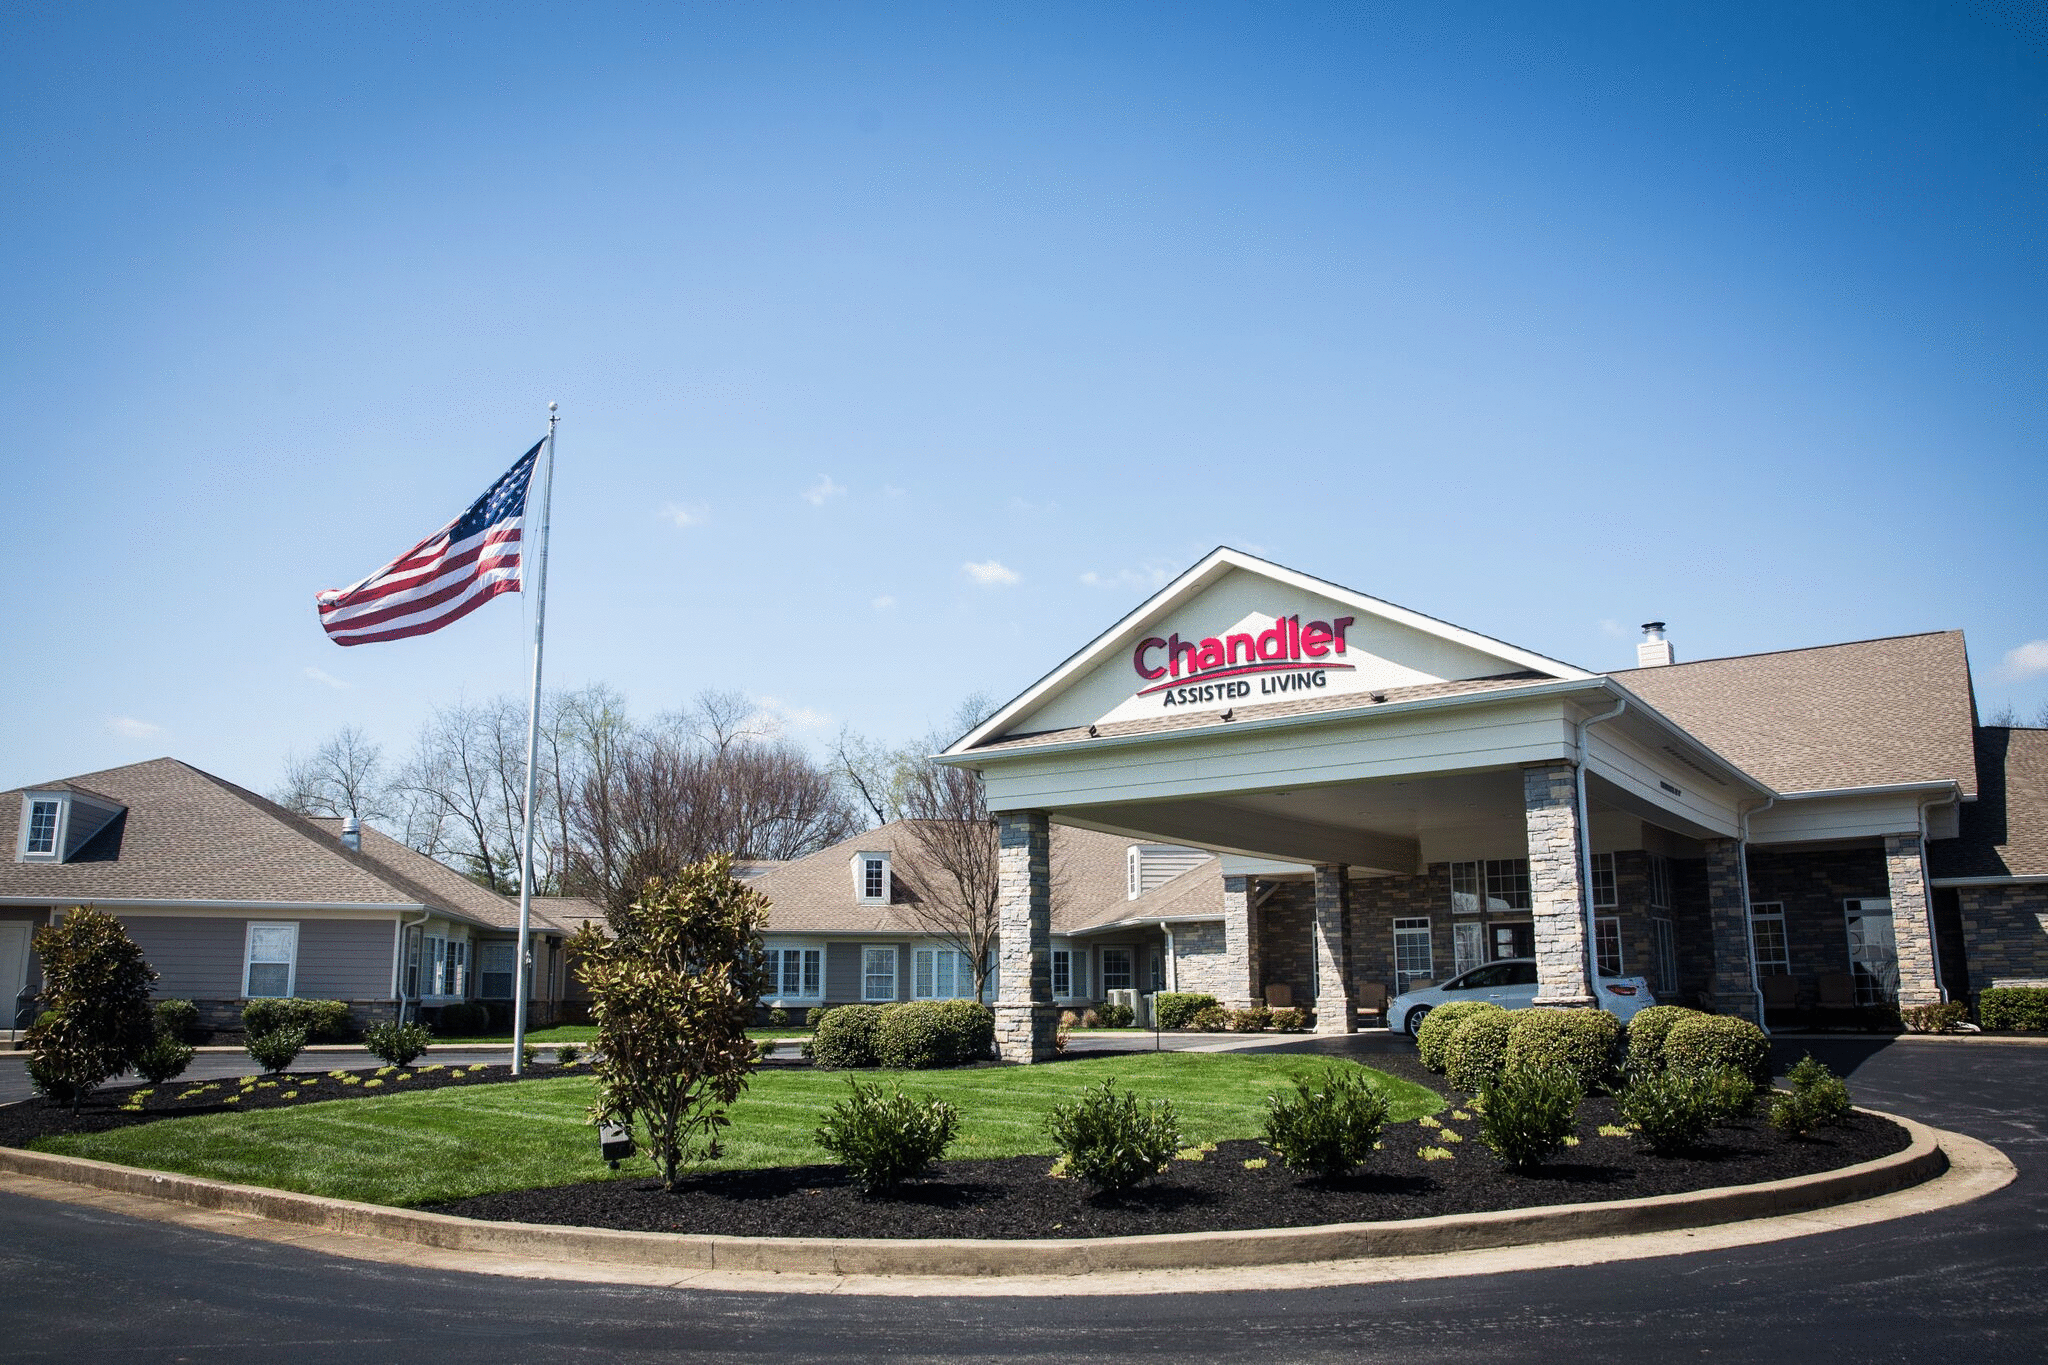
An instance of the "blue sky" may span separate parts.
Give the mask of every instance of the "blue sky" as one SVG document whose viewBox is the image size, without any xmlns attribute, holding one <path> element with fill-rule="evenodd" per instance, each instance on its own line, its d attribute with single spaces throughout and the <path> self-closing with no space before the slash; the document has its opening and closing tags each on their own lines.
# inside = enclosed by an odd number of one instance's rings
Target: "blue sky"
<svg viewBox="0 0 2048 1365">
<path fill-rule="evenodd" d="M 1640 620 L 1667 619 L 1681 660 L 1961 626 L 1985 711 L 2048 706 L 2048 537 L 2042 533 L 2048 369 L 2048 21 L 2026 4 L 1236 5 L 13 6 L 1 18 L 1 365 L 12 428 L 0 529 L 17 577 L 1 675 L 0 784 L 15 785 L 168 753 L 266 789 L 289 751 L 354 722 L 400 750 L 435 704 L 520 690 L 527 625 L 516 597 L 420 641 L 338 650 L 318 632 L 311 595 L 362 576 L 459 511 L 541 433 L 549 399 L 563 406 L 548 633 L 551 682 L 609 681 L 648 714 L 715 687 L 746 691 L 808 743 L 848 726 L 890 740 L 926 731 L 974 689 L 1008 697 L 1220 542 L 1592 668 L 1627 666 Z"/>
</svg>

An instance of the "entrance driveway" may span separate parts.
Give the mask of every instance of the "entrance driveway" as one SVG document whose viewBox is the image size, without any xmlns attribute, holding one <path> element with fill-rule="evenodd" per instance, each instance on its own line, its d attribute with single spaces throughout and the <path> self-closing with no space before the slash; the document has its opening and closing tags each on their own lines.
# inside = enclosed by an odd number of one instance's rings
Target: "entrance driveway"
<svg viewBox="0 0 2048 1365">
<path fill-rule="evenodd" d="M 853 1298 L 597 1287 L 385 1268 L 13 1196 L 0 1196 L 0 1261 L 10 1288 L 0 1299 L 0 1338 L 14 1363 L 114 1359 L 357 1365 L 364 1360 L 463 1362 L 719 1360 L 1047 1360 L 1509 1362 L 1550 1365 L 1559 1360 L 1816 1362 L 2038 1361 L 2048 1356 L 2048 1252 L 2039 1233 L 2048 1216 L 2048 1048 L 1997 1043 L 1831 1039 L 1785 1044 L 1793 1059 L 1805 1047 L 1846 1074 L 1859 1101 L 1967 1132 L 2001 1146 L 2021 1170 L 2016 1183 L 1978 1202 L 1886 1225 L 1692 1256 L 1439 1280 L 1282 1292 L 1052 1300 Z M 1404 1043 L 1371 1036 L 1290 1041 L 1292 1050 L 1368 1053 Z"/>
</svg>

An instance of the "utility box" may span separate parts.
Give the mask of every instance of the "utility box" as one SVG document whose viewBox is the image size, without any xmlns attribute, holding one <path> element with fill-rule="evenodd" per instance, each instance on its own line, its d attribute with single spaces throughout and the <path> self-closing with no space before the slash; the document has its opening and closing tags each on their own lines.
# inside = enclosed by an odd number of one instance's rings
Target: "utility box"
<svg viewBox="0 0 2048 1365">
<path fill-rule="evenodd" d="M 1142 995 L 1135 989 L 1113 989 L 1105 992 L 1106 1003 L 1124 1006 L 1132 1010 L 1134 1023 L 1137 1027 L 1148 1028 L 1152 1027 L 1152 996 L 1148 994 Z"/>
</svg>

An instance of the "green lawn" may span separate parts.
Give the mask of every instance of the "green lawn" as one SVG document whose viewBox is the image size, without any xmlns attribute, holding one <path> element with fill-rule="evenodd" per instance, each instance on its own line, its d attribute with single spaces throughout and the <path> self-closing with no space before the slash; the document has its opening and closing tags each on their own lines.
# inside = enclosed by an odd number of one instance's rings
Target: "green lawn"
<svg viewBox="0 0 2048 1365">
<path fill-rule="evenodd" d="M 527 1041 L 543 1047 L 566 1043 L 586 1045 L 594 1041 L 598 1032 L 595 1025 L 561 1025 L 527 1031 Z M 491 1034 L 436 1036 L 431 1041 L 436 1045 L 509 1045 L 513 1038 L 509 1029 Z M 810 1036 L 810 1030 L 798 1027 L 778 1028 L 763 1027 L 749 1030 L 749 1036 L 758 1040 L 786 1040 Z"/>
<path fill-rule="evenodd" d="M 170 1120 L 103 1133 L 38 1140 L 38 1149 L 124 1164 L 384 1204 L 419 1204 L 497 1191 L 614 1178 L 598 1157 L 595 1133 L 585 1120 L 593 1088 L 589 1077 L 564 1077 L 515 1085 L 463 1088 Z M 1354 1064 L 1304 1056 L 1169 1053 L 1075 1060 L 1033 1068 L 995 1068 L 863 1076 L 942 1097 L 959 1107 L 963 1121 L 949 1157 L 975 1159 L 1052 1152 L 1041 1126 L 1050 1106 L 1107 1077 L 1147 1099 L 1172 1099 L 1191 1143 L 1258 1136 L 1268 1092 L 1286 1087 L 1292 1074 Z M 848 1091 L 847 1073 L 777 1068 L 757 1074 L 733 1112 L 722 1169 L 808 1164 L 827 1160 L 812 1139 L 820 1114 Z M 1440 1096 L 1411 1083 L 1381 1075 L 1392 1101 L 1391 1122 L 1408 1122 L 1442 1108 Z M 645 1179 L 653 1168 L 637 1159 L 618 1175 Z"/>
</svg>

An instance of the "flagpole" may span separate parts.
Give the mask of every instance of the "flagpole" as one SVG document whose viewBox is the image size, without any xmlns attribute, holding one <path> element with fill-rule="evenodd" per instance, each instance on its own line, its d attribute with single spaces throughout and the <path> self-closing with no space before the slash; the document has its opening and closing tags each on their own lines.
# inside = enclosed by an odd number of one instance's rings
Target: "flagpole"
<svg viewBox="0 0 2048 1365">
<path fill-rule="evenodd" d="M 536 765 L 541 698 L 547 557 L 558 404 L 549 402 L 549 411 L 539 536 L 536 550 L 533 661 L 529 704 L 517 945 L 513 972 L 514 1030 L 511 1072 L 515 1077 L 525 1074 L 524 1051 L 529 990 L 527 972 L 533 878 L 534 821 L 537 780 Z"/>
</svg>

